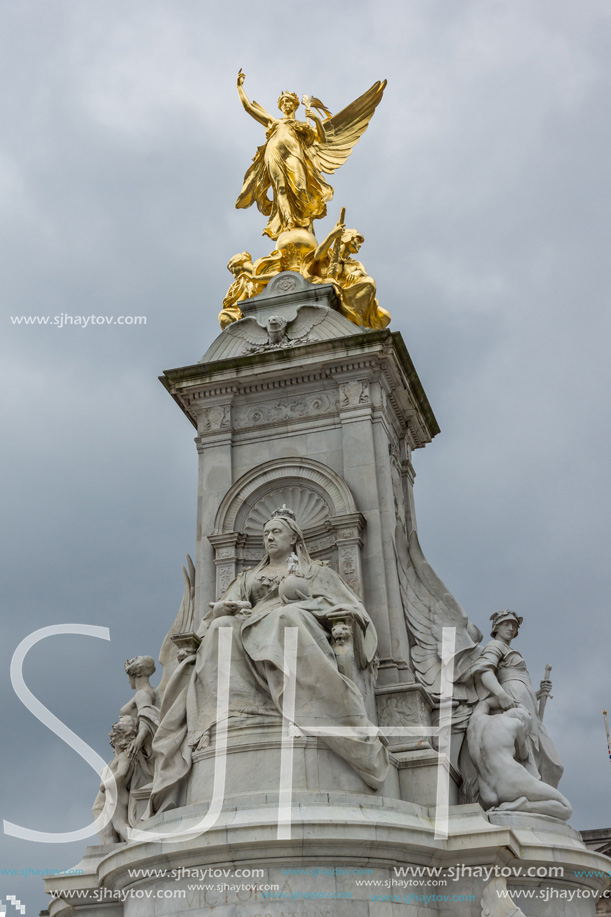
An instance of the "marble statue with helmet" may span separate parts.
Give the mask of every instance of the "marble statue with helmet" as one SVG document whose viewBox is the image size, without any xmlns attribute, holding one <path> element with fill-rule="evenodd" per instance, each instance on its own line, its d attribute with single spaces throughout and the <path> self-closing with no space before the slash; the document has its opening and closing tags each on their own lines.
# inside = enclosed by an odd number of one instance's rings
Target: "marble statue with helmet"
<svg viewBox="0 0 611 917">
<path fill-rule="evenodd" d="M 523 622 L 523 617 L 508 609 L 491 614 L 491 640 L 482 647 L 482 633 L 469 619 L 464 609 L 434 572 L 422 554 L 416 533 L 412 532 L 406 544 L 406 555 L 398 561 L 401 569 L 403 604 L 407 625 L 413 639 L 412 655 L 416 675 L 432 694 L 439 696 L 442 673 L 442 653 L 441 632 L 444 627 L 452 627 L 455 633 L 455 648 L 452 660 L 453 696 L 458 703 L 452 715 L 454 732 L 460 737 L 458 763 L 462 778 L 462 798 L 466 801 L 481 801 L 487 808 L 490 804 L 479 792 L 480 781 L 478 776 L 484 768 L 478 766 L 478 743 L 464 741 L 469 735 L 469 724 L 475 709 L 492 720 L 507 711 L 518 709 L 526 714 L 504 718 L 504 724 L 520 722 L 525 732 L 523 743 L 527 747 L 532 777 L 556 788 L 564 771 L 559 756 L 543 723 L 542 713 L 553 686 L 546 675 L 537 690 L 533 687 L 523 656 L 511 644 Z M 537 803 L 533 802 L 530 811 L 536 811 Z"/>
</svg>

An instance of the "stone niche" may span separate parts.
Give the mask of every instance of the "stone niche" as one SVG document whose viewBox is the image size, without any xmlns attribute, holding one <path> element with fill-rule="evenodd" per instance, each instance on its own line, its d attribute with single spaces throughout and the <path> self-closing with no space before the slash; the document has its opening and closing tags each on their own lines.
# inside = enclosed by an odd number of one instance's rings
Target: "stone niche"
<svg viewBox="0 0 611 917">
<path fill-rule="evenodd" d="M 319 462 L 305 458 L 275 459 L 256 468 L 244 475 L 229 489 L 218 510 L 213 533 L 208 537 L 214 549 L 214 561 L 216 568 L 216 597 L 220 597 L 238 573 L 257 564 L 262 556 L 262 529 L 274 510 L 286 504 L 294 511 L 304 534 L 308 550 L 313 558 L 329 564 L 360 598 L 364 595 L 361 560 L 362 536 L 366 520 L 357 510 L 353 496 L 345 481 L 333 470 Z"/>
</svg>

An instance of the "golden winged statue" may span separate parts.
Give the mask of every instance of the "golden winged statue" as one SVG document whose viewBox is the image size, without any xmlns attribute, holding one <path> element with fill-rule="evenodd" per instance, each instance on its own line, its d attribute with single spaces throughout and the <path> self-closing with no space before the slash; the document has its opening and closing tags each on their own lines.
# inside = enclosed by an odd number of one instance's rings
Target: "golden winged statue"
<svg viewBox="0 0 611 917">
<path fill-rule="evenodd" d="M 294 92 L 283 92 L 277 102 L 283 117 L 277 119 L 257 103 L 249 100 L 243 88 L 245 74 L 240 70 L 237 80 L 238 93 L 245 111 L 266 128 L 266 143 L 259 147 L 252 164 L 246 173 L 242 189 L 236 203 L 238 209 L 247 208 L 256 203 L 259 211 L 269 218 L 264 234 L 275 240 L 284 232 L 296 229 L 312 230 L 312 221 L 326 216 L 326 204 L 333 198 L 333 188 L 323 179 L 323 173 L 332 174 L 346 161 L 354 146 L 365 131 L 384 92 L 387 80 L 376 82 L 362 95 L 333 117 L 320 100 L 304 97 L 306 122 L 297 120 L 295 114 L 301 102 Z M 318 112 L 325 114 L 324 121 Z M 270 188 L 272 197 L 267 196 Z"/>
</svg>

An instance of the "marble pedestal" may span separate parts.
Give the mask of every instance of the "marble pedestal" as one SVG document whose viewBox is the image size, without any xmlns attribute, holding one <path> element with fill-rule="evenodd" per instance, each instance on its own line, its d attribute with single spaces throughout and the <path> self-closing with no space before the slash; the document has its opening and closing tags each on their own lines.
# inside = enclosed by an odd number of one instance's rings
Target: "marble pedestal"
<svg viewBox="0 0 611 917">
<path fill-rule="evenodd" d="M 179 842 L 157 840 L 90 848 L 80 865 L 85 875 L 47 880 L 47 890 L 69 887 L 91 896 L 51 901 L 50 917 L 265 917 L 320 917 L 450 917 L 477 917 L 515 914 L 527 917 L 593 917 L 595 910 L 593 895 L 605 887 L 605 879 L 576 878 L 576 871 L 606 870 L 607 858 L 585 849 L 577 832 L 546 819 L 534 827 L 516 817 L 512 825 L 492 825 L 477 805 L 449 807 L 448 839 L 435 839 L 433 809 L 392 799 L 345 792 L 316 793 L 309 791 L 294 793 L 290 837 L 278 837 L 278 796 L 269 795 L 266 802 L 244 795 L 237 806 L 224 809 L 208 832 Z M 203 818 L 208 808 L 198 804 L 167 813 L 152 820 L 150 827 L 164 833 L 183 831 Z M 499 898 L 499 891 L 527 890 L 546 897 L 514 899 L 522 911 L 509 910 L 510 900 Z M 491 883 L 499 910 L 482 911 L 482 899 Z M 422 877 L 415 873 L 425 867 L 438 873 Z M 569 902 L 565 897 L 568 890 L 583 894 Z M 553 870 L 556 877 L 543 878 L 543 873 Z"/>
<path fill-rule="evenodd" d="M 233 721 L 229 726 L 225 786 L 222 801 L 214 798 L 216 742 L 196 753 L 178 807 L 141 824 L 145 834 L 129 843 L 89 848 L 81 864 L 83 875 L 48 879 L 47 890 L 65 894 L 51 902 L 50 917 L 430 917 L 593 917 L 596 903 L 586 895 L 607 887 L 607 879 L 577 876 L 576 872 L 608 871 L 608 858 L 586 849 L 577 833 L 562 822 L 509 815 L 487 817 L 478 805 L 457 805 L 460 777 L 453 748 L 450 760 L 439 755 L 429 731 L 434 722 L 433 702 L 413 676 L 398 562 L 399 535 L 415 529 L 413 451 L 429 444 L 439 428 L 400 334 L 359 329 L 336 311 L 332 286 L 309 285 L 299 274 L 278 275 L 257 298 L 243 304 L 245 319 L 219 336 L 199 363 L 165 372 L 161 381 L 195 427 L 199 465 L 194 628 L 237 574 L 261 559 L 261 528 L 272 510 L 284 502 L 296 512 L 311 556 L 329 563 L 363 601 L 378 633 L 377 686 L 355 643 L 336 658 L 363 693 L 369 718 L 388 734 L 391 767 L 384 786 L 376 792 L 316 737 L 295 736 L 292 747 L 292 789 L 290 798 L 279 793 L 283 726 L 279 719 Z M 279 343 L 269 330 L 269 318 L 279 315 L 288 329 L 305 315 L 301 337 Z M 448 779 L 447 823 L 435 819 L 439 773 Z M 501 895 L 511 889 L 542 893 L 513 903 Z M 415 876 L 422 867 L 440 870 L 438 875 Z M 189 831 L 205 819 L 206 831 Z M 155 833 L 174 835 L 162 841 Z"/>
</svg>

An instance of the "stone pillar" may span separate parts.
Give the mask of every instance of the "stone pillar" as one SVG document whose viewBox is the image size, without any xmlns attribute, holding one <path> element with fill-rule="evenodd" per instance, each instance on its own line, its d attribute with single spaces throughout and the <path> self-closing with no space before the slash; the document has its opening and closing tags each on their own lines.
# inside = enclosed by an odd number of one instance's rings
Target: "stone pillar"
<svg viewBox="0 0 611 917">
<path fill-rule="evenodd" d="M 370 373 L 359 368 L 350 372 L 343 372 L 338 377 L 339 399 L 339 419 L 341 424 L 343 461 L 343 477 L 353 493 L 359 509 L 366 519 L 367 531 L 361 561 L 363 566 L 364 584 L 364 600 L 378 632 L 378 654 L 381 660 L 386 660 L 391 654 L 390 627 L 386 611 L 388 607 L 388 593 L 384 559 L 376 455 L 372 422 L 373 409 Z"/>
<path fill-rule="evenodd" d="M 213 530 L 215 516 L 220 502 L 232 483 L 232 453 L 231 398 L 192 403 L 197 424 L 198 434 L 195 440 L 199 456 L 197 513 L 196 577 L 195 590 L 195 625 L 196 629 L 209 610 L 209 604 L 217 598 L 217 571 L 212 547 L 207 537 Z"/>
<path fill-rule="evenodd" d="M 365 520 L 361 513 L 355 513 L 331 518 L 331 524 L 336 533 L 338 552 L 338 571 L 344 580 L 359 597 L 363 600 L 363 578 L 361 558 L 361 550 L 363 543 L 362 532 L 365 526 Z"/>
<path fill-rule="evenodd" d="M 237 532 L 225 534 L 209 535 L 208 539 L 214 548 L 215 553 L 214 562 L 216 570 L 216 583 L 214 599 L 218 600 L 225 592 L 238 573 L 238 562 L 239 542 L 244 540 Z"/>
</svg>

